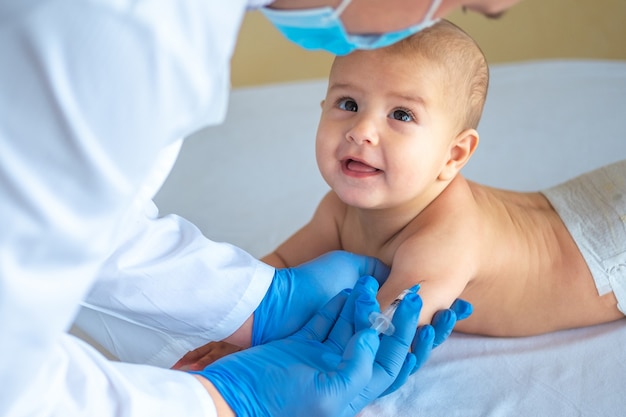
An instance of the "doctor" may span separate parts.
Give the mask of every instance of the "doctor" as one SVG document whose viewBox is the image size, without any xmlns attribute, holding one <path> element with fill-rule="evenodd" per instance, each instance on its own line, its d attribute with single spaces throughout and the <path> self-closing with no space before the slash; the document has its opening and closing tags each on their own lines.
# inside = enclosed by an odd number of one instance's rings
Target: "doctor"
<svg viewBox="0 0 626 417">
<path fill-rule="evenodd" d="M 173 166 L 182 138 L 204 126 L 221 122 L 225 115 L 229 83 L 229 64 L 244 11 L 266 5 L 270 0 L 82 0 L 13 0 L 0 2 L 0 295 L 0 416 L 207 416 L 237 414 L 310 415 L 309 404 L 323 404 L 322 415 L 351 414 L 382 393 L 395 389 L 426 357 L 433 344 L 444 340 L 457 319 L 468 313 L 463 302 L 440 314 L 433 326 L 419 330 L 411 354 L 404 353 L 414 334 L 380 340 L 362 327 L 364 312 L 375 308 L 375 283 L 364 277 L 349 296 L 343 292 L 326 305 L 333 295 L 354 285 L 363 274 L 384 281 L 387 269 L 376 260 L 339 252 L 294 269 L 274 270 L 237 248 L 207 240 L 193 225 L 174 215 L 161 218 L 151 200 Z M 414 31 L 461 5 L 462 1 L 373 0 L 369 1 L 275 0 L 266 15 L 289 38 L 305 47 L 345 53 L 356 47 L 381 47 Z M 188 351 L 211 340 L 226 340 L 245 346 L 258 345 L 196 375 L 165 369 Z M 108 361 L 92 348 L 66 333 L 78 313 L 78 323 L 125 363 Z M 410 329 L 419 310 L 419 296 L 404 302 L 397 323 Z M 462 4 L 482 13 L 497 13 L 514 1 L 474 0 Z M 399 32 L 388 37 L 344 38 L 340 24 L 351 34 Z M 312 9 L 309 18 L 288 8 Z M 335 26 L 327 30 L 316 27 L 323 21 Z M 321 375 L 341 376 L 340 385 L 335 378 L 316 379 Z M 333 361 L 322 363 L 317 360 L 322 354 Z"/>
</svg>

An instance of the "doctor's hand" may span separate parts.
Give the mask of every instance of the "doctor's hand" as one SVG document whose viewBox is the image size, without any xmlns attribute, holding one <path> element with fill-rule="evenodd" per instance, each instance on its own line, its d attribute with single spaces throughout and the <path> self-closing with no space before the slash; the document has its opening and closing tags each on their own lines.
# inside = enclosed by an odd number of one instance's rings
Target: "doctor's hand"
<svg viewBox="0 0 626 417">
<path fill-rule="evenodd" d="M 366 275 L 373 276 L 380 286 L 387 280 L 390 268 L 376 258 L 358 255 L 342 251 L 334 251 L 299 266 L 290 268 L 276 269 L 275 275 L 266 295 L 255 312 L 252 328 L 252 347 L 257 345 L 288 336 L 303 326 L 328 300 L 344 288 L 352 288 L 359 278 Z M 452 332 L 457 321 L 469 317 L 472 311 L 472 305 L 458 298 L 450 308 L 436 313 L 431 324 L 434 331 L 434 347 L 443 343 Z"/>
<path fill-rule="evenodd" d="M 415 359 L 413 366 L 406 369 L 412 374 L 418 370 L 426 361 L 430 355 L 431 350 L 444 342 L 452 332 L 457 321 L 467 318 L 472 312 L 472 304 L 458 298 L 449 309 L 442 310 L 436 313 L 430 326 L 423 326 L 418 329 L 418 335 L 412 348 L 414 355 L 411 359 Z M 219 359 L 243 349 L 239 346 L 225 342 L 210 342 L 184 355 L 172 368 L 182 370 L 200 370 Z M 392 387 L 387 393 L 391 392 L 396 388 Z"/>
<path fill-rule="evenodd" d="M 402 373 L 406 373 L 406 364 L 414 361 L 406 360 L 414 354 L 407 352 L 414 338 L 421 304 L 421 298 L 415 293 L 408 294 L 400 304 L 393 318 L 396 331 L 392 336 L 379 336 L 369 328 L 369 313 L 379 309 L 375 297 L 378 283 L 370 277 L 363 277 L 349 294 L 345 291 L 335 297 L 300 330 L 288 338 L 275 341 L 236 353 L 221 359 L 196 374 L 206 378 L 236 416 L 352 416 L 388 389 Z"/>
<path fill-rule="evenodd" d="M 345 288 L 352 288 L 361 276 L 373 276 L 381 286 L 389 276 L 389 268 L 376 258 L 358 255 L 343 251 L 333 251 L 297 267 L 276 269 L 273 280 L 264 298 L 254 313 L 251 345 L 255 346 L 286 337 L 298 330 L 323 306 L 334 296 Z"/>
<path fill-rule="evenodd" d="M 374 276 L 381 286 L 389 275 L 389 268 L 377 259 L 336 250 L 300 266 L 292 268 L 276 269 L 275 275 L 266 295 L 255 312 L 252 327 L 252 346 L 258 345 L 288 336 L 304 325 L 316 311 L 342 289 L 351 288 L 360 277 L 366 275 Z M 419 354 L 415 355 L 417 361 L 410 373 L 413 373 L 425 362 L 433 348 L 443 343 L 452 332 L 457 321 L 469 317 L 472 311 L 472 305 L 458 298 L 450 308 L 436 312 L 431 324 L 420 329 L 419 334 L 434 332 L 432 345 L 423 341 L 415 348 Z M 189 370 L 201 369 L 218 359 L 250 345 L 250 339 L 233 344 L 224 342 L 212 342 L 187 353 L 173 366 L 174 369 Z"/>
</svg>

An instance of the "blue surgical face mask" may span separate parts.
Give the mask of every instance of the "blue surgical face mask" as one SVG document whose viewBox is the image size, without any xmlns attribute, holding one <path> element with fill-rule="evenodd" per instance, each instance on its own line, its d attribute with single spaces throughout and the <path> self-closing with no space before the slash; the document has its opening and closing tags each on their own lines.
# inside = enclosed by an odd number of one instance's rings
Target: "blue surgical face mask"
<svg viewBox="0 0 626 417">
<path fill-rule="evenodd" d="M 421 22 L 403 30 L 381 34 L 363 35 L 352 35 L 347 33 L 339 17 L 352 0 L 344 0 L 334 11 L 331 7 L 298 10 L 276 9 L 264 8 L 260 10 L 286 38 L 306 49 L 313 50 L 324 50 L 337 55 L 345 55 L 357 49 L 374 49 L 387 46 L 407 37 L 435 23 L 433 17 L 442 0 L 433 0 L 430 8 Z"/>
</svg>

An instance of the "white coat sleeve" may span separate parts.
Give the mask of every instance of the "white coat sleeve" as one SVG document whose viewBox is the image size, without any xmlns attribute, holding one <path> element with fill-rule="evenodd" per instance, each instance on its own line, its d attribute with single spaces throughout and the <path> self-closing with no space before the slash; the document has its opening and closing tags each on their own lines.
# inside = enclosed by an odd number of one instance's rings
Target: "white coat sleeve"
<svg viewBox="0 0 626 417">
<path fill-rule="evenodd" d="M 108 263 L 132 237 L 149 236 L 147 230 L 175 230 L 172 221 L 138 217 L 135 200 L 162 150 L 203 125 L 221 122 L 226 108 L 230 57 L 245 8 L 243 0 L 225 2 L 149 0 L 13 0 L 0 2 L 0 251 L 0 377 L 4 384 L 0 394 L 0 416 L 210 416 L 216 413 L 210 400 L 196 380 L 184 373 L 142 365 L 115 363 L 104 360 L 95 350 L 65 333 L 98 275 L 108 270 Z M 245 288 L 259 270 L 258 262 L 239 262 L 231 279 L 241 280 Z M 195 236 L 190 247 L 203 247 L 219 256 L 238 252 Z M 126 287 L 110 275 L 110 291 L 124 291 Z M 163 294 L 149 297 L 158 311 Z M 177 332 L 166 328 L 179 319 L 175 316 L 159 331 Z M 171 250 L 175 237 L 162 250 L 175 258 Z M 253 305 L 263 294 L 250 290 Z M 158 275 L 157 280 L 171 284 L 170 276 Z M 119 312 L 133 309 L 133 305 L 117 307 Z M 212 293 L 201 302 L 211 306 Z M 208 277 L 224 265 L 213 265 Z M 214 310 L 221 314 L 226 307 L 219 304 Z M 222 326 L 231 331 L 236 320 Z M 137 226 L 143 222 L 160 226 Z M 267 281 L 268 269 L 260 273 Z"/>
<path fill-rule="evenodd" d="M 105 263 L 93 288 L 82 303 L 82 307 L 75 324 L 119 359 L 128 362 L 170 367 L 187 352 L 210 341 L 222 340 L 237 330 L 256 308 L 260 300 L 259 295 L 265 294 L 274 273 L 273 268 L 257 260 L 242 250 L 231 245 L 213 242 L 204 237 L 197 227 L 179 216 L 171 215 L 159 218 L 154 204 L 149 200 L 136 220 L 134 232 L 126 234 L 127 239 Z"/>
</svg>

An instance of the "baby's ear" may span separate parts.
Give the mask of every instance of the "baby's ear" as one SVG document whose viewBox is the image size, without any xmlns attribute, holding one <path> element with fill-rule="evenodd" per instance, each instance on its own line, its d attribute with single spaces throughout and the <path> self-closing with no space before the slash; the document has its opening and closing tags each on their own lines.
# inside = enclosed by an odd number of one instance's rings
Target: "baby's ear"
<svg viewBox="0 0 626 417">
<path fill-rule="evenodd" d="M 456 176 L 464 165 L 468 162 L 471 156 L 474 152 L 479 142 L 479 135 L 475 129 L 466 129 L 457 135 L 450 145 L 449 154 L 449 158 L 442 170 L 439 176 L 439 180 L 450 180 Z"/>
<path fill-rule="evenodd" d="M 320 108 L 322 108 L 322 110 L 325 102 L 325 100 L 322 100 L 320 103 Z"/>
</svg>

